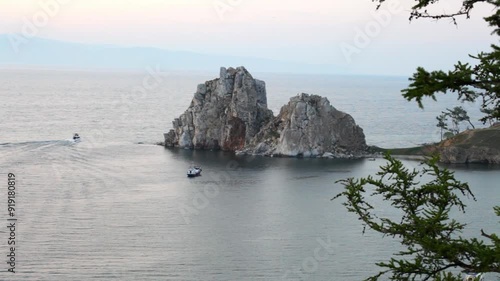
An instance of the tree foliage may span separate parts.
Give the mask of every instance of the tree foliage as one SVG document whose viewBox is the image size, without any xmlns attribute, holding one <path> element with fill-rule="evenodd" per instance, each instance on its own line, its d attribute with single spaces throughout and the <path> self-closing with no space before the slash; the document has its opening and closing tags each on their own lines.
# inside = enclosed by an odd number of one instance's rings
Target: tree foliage
<svg viewBox="0 0 500 281">
<path fill-rule="evenodd" d="M 464 63 L 460 62 L 456 63 L 452 69 L 448 71 L 439 70 L 435 71 L 428 71 L 422 67 L 418 67 L 417 70 L 410 79 L 411 83 L 407 89 L 402 90 L 404 97 L 409 101 L 414 100 L 423 108 L 423 97 L 430 97 L 435 100 L 438 93 L 445 94 L 449 92 L 456 93 L 460 101 L 480 102 L 481 106 L 481 112 L 485 115 L 479 120 L 485 123 L 500 120 L 500 49 L 497 45 L 492 45 L 491 50 L 474 55 L 469 55 L 475 63 Z M 439 0 L 415 0 L 410 13 L 410 20 L 422 18 L 440 19 L 449 18 L 456 24 L 456 18 L 461 16 L 470 17 L 470 13 L 474 6 L 480 4 L 487 4 L 491 6 L 493 13 L 483 19 L 493 28 L 493 36 L 500 36 L 500 0 L 464 0 L 459 8 L 455 11 L 448 13 L 432 14 L 427 10 L 439 2 Z M 379 7 L 386 0 L 373 0 Z"/>
<path fill-rule="evenodd" d="M 443 138 L 443 130 L 447 133 L 451 133 L 451 135 L 457 135 L 460 131 L 460 126 L 459 126 L 461 122 L 467 122 L 473 129 L 475 128 L 470 119 L 467 112 L 462 106 L 457 106 L 452 109 L 446 109 L 446 111 L 443 111 L 441 115 L 437 116 L 438 123 L 435 125 L 441 129 L 441 141 Z M 451 128 L 448 124 L 448 116 L 451 120 L 452 125 Z"/>
<path fill-rule="evenodd" d="M 438 167 L 436 158 L 425 161 L 422 170 L 409 170 L 398 160 L 387 154 L 385 158 L 387 162 L 376 175 L 358 179 L 350 178 L 338 181 L 344 186 L 344 190 L 334 198 L 343 197 L 348 211 L 356 214 L 366 227 L 383 234 L 400 240 L 404 248 L 387 261 L 376 264 L 384 270 L 365 280 L 374 281 L 382 278 L 392 280 L 432 280 L 461 281 L 461 276 L 451 273 L 450 268 L 458 268 L 469 271 L 480 272 L 500 272 L 500 238 L 495 234 L 489 234 L 481 231 L 484 240 L 475 238 L 467 239 L 460 235 L 466 225 L 451 218 L 449 213 L 453 210 L 464 212 L 466 206 L 460 197 L 467 196 L 475 199 L 468 185 L 455 179 L 453 172 Z M 377 215 L 373 202 L 378 196 L 403 213 L 397 220 Z M 500 216 L 500 207 L 495 207 L 496 214 Z M 431 178 L 428 182 L 420 183 L 427 177 Z"/>
<path fill-rule="evenodd" d="M 336 196 L 346 198 L 344 204 L 350 212 L 355 213 L 367 228 L 400 240 L 403 248 L 388 261 L 377 263 L 384 270 L 366 280 L 374 281 L 386 276 L 389 280 L 432 280 L 461 281 L 461 277 L 450 270 L 454 268 L 477 272 L 500 272 L 500 240 L 497 234 L 488 234 L 481 230 L 482 239 L 461 237 L 461 233 L 466 225 L 451 218 L 449 213 L 455 209 L 464 212 L 466 205 L 461 201 L 462 196 L 474 197 L 468 185 L 455 179 L 453 173 L 437 166 L 435 158 L 425 162 L 422 170 L 409 170 L 398 160 L 386 155 L 387 164 L 376 175 L 358 179 L 351 178 L 340 181 L 345 190 Z M 436 94 L 456 93 L 459 101 L 480 102 L 484 117 L 479 120 L 484 122 L 500 120 L 500 48 L 493 44 L 490 51 L 470 56 L 475 63 L 456 63 L 450 71 L 428 71 L 420 66 L 410 79 L 411 83 L 407 89 L 402 90 L 404 98 L 410 101 L 414 100 L 423 108 L 423 98 L 428 97 L 436 100 Z M 479 4 L 486 4 L 492 7 L 492 14 L 483 19 L 493 28 L 492 36 L 500 36 L 500 0 L 463 0 L 461 5 L 455 12 L 432 14 L 429 10 L 441 0 L 414 0 L 410 15 L 410 20 L 422 18 L 438 19 L 449 18 L 456 24 L 456 18 L 462 16 L 469 18 L 472 9 Z M 396 219 L 379 216 L 371 200 L 378 196 L 403 213 Z M 438 126 L 442 129 L 450 129 L 446 124 L 447 117 L 454 117 L 456 126 L 459 120 L 471 122 L 462 110 L 449 110 L 438 117 Z M 380 7 L 386 0 L 373 0 Z M 500 217 L 500 206 L 494 207 L 496 214 Z M 428 177 L 432 179 L 424 183 L 419 182 Z M 365 195 L 371 190 L 370 196 Z"/>
<path fill-rule="evenodd" d="M 475 128 L 470 119 L 467 112 L 464 108 L 460 106 L 457 106 L 452 109 L 446 109 L 446 113 L 445 111 L 444 114 L 448 114 L 451 117 L 452 121 L 459 131 L 458 124 L 462 122 L 468 122 L 468 123 L 473 129 Z"/>
<path fill-rule="evenodd" d="M 441 140 L 443 140 L 443 131 L 448 131 L 447 116 L 446 114 L 442 113 L 442 114 L 436 117 L 436 118 L 438 122 L 436 125 L 440 130 Z"/>
<path fill-rule="evenodd" d="M 425 161 L 422 170 L 409 170 L 398 160 L 386 155 L 387 164 L 376 175 L 358 179 L 352 178 L 339 181 L 345 189 L 333 199 L 341 197 L 345 199 L 344 204 L 349 212 L 355 213 L 367 228 L 397 239 L 401 242 L 402 250 L 394 254 L 390 260 L 376 264 L 383 270 L 366 280 L 375 281 L 381 278 L 392 280 L 411 280 L 462 281 L 461 276 L 451 269 L 484 273 L 489 272 L 500 273 L 500 237 L 496 234 L 489 234 L 481 230 L 481 238 L 464 238 L 461 233 L 467 225 L 450 217 L 450 213 L 454 210 L 465 212 L 466 205 L 461 201 L 464 196 L 475 199 L 467 183 L 463 183 L 455 179 L 453 172 L 438 167 L 436 158 Z M 423 108 L 423 98 L 429 97 L 435 100 L 437 94 L 456 93 L 459 101 L 480 102 L 484 117 L 479 120 L 492 122 L 500 119 L 500 48 L 493 44 L 490 51 L 470 56 L 475 63 L 456 63 L 450 71 L 428 71 L 420 66 L 410 79 L 411 83 L 407 89 L 402 90 L 404 98 L 410 101 L 414 100 Z M 450 19 L 456 24 L 456 18 L 462 16 L 469 18 L 472 9 L 479 4 L 486 4 L 492 7 L 492 14 L 483 19 L 493 28 L 492 36 L 500 36 L 500 0 L 463 0 L 461 6 L 449 13 L 432 14 L 429 10 L 442 0 L 413 0 L 414 4 L 410 13 L 410 20 L 428 18 L 437 20 L 445 18 Z M 373 201 L 377 196 L 402 213 L 396 219 L 378 215 Z M 454 112 L 456 119 L 471 122 L 461 111 L 452 109 L 438 117 L 438 127 L 448 130 L 445 120 Z M 500 217 L 500 206 L 494 207 L 496 215 Z M 386 0 L 371 0 L 381 6 Z M 426 179 L 431 179 L 426 182 L 420 182 Z"/>
</svg>

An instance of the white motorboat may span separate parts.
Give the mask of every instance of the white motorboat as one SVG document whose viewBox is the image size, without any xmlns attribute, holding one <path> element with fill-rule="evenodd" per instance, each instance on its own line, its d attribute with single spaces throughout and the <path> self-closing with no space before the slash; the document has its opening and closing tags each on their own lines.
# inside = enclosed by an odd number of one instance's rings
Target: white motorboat
<svg viewBox="0 0 500 281">
<path fill-rule="evenodd" d="M 464 281 L 484 281 L 484 277 L 482 273 L 473 273 L 467 272 L 469 273 L 465 273 Z"/>
<path fill-rule="evenodd" d="M 187 172 L 187 176 L 190 177 L 192 177 L 201 176 L 201 171 L 202 171 L 201 167 L 197 166 L 195 166 L 190 168 L 189 168 Z"/>
<path fill-rule="evenodd" d="M 78 142 L 80 141 L 80 137 L 78 133 L 75 133 L 73 137 L 73 141 Z"/>
</svg>

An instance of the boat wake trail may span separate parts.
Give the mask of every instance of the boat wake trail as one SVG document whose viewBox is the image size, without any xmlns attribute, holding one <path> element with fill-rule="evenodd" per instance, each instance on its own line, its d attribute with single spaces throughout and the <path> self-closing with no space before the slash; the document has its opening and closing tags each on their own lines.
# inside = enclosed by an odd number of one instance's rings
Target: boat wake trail
<svg viewBox="0 0 500 281">
<path fill-rule="evenodd" d="M 16 142 L 8 143 L 0 143 L 0 147 L 11 147 L 26 146 L 33 147 L 40 146 L 61 145 L 73 145 L 78 142 L 76 142 L 72 139 L 69 139 L 65 140 L 57 140 L 37 141 Z"/>
<path fill-rule="evenodd" d="M 29 163 L 32 159 L 47 158 L 47 156 L 58 158 L 62 154 L 66 154 L 77 147 L 75 142 L 72 140 L 48 140 L 44 141 L 34 141 L 18 142 L 0 143 L 0 155 L 1 157 L 0 162 L 11 163 Z"/>
</svg>

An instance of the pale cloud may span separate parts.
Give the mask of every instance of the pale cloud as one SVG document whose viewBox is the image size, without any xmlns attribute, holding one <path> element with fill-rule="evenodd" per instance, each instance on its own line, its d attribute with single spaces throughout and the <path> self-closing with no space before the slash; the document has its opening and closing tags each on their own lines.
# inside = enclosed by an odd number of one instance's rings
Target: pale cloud
<svg viewBox="0 0 500 281">
<path fill-rule="evenodd" d="M 285 2 L 276 0 L 63 0 L 67 3 L 61 19 L 53 25 L 62 25 L 68 23 L 85 23 L 93 26 L 97 23 L 90 20 L 95 20 L 99 23 L 110 21 L 125 22 L 132 24 L 136 23 L 173 22 L 211 22 L 215 24 L 223 24 L 217 14 L 216 7 L 221 4 L 230 8 L 224 21 L 231 22 L 278 21 L 285 23 L 303 23 L 303 24 L 326 21 L 331 22 L 346 22 L 360 20 L 367 17 L 369 12 L 376 6 L 371 1 L 363 0 L 338 1 L 326 0 L 290 0 Z M 0 15 L 3 21 L 13 22 L 18 21 L 20 16 L 29 16 L 40 8 L 40 4 L 58 0 L 21 0 L 17 1 L 0 1 Z"/>
<path fill-rule="evenodd" d="M 371 0 L 266 0 L 66 0 L 60 11 L 38 35 L 43 37 L 87 43 L 97 43 L 140 46 L 150 46 L 199 52 L 259 57 L 302 62 L 338 64 L 355 69 L 371 69 L 383 59 L 398 68 L 397 61 L 404 61 L 407 65 L 399 66 L 401 73 L 414 68 L 418 62 L 427 61 L 426 52 L 433 52 L 431 64 L 440 65 L 439 57 L 443 57 L 442 64 L 447 63 L 460 51 L 466 52 L 484 49 L 495 40 L 490 34 L 490 30 L 482 20 L 482 16 L 492 12 L 489 6 L 483 6 L 475 9 L 471 20 L 460 20 L 458 28 L 446 20 L 437 22 L 426 20 L 408 22 L 408 12 L 412 1 L 402 0 L 390 0 L 401 5 L 402 12 L 391 16 L 390 22 L 377 33 L 363 50 L 363 55 L 356 56 L 347 64 L 339 48 L 339 44 L 352 42 L 357 30 L 361 30 L 374 21 L 375 5 Z M 0 33 L 20 33 L 23 17 L 29 18 L 41 8 L 40 4 L 59 0 L 26 0 L 10 1 L 0 0 Z M 437 11 L 452 11 L 461 1 L 453 0 L 436 7 Z M 404 59 L 394 57 L 395 54 L 409 57 Z"/>
</svg>

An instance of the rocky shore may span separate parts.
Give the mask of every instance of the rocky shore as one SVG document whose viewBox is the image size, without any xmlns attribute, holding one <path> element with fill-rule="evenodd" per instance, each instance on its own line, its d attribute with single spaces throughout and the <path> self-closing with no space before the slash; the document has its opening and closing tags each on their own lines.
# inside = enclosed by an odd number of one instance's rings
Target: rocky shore
<svg viewBox="0 0 500 281">
<path fill-rule="evenodd" d="M 440 162 L 452 164 L 500 164 L 500 122 L 488 128 L 467 130 L 453 137 L 439 143 L 426 145 L 417 147 L 398 149 L 373 149 L 378 152 L 390 151 L 393 155 L 409 157 L 428 157 L 436 155 L 440 157 Z"/>
</svg>

